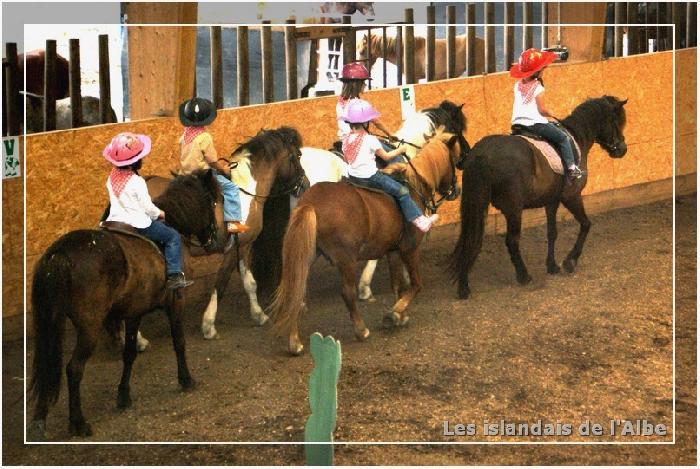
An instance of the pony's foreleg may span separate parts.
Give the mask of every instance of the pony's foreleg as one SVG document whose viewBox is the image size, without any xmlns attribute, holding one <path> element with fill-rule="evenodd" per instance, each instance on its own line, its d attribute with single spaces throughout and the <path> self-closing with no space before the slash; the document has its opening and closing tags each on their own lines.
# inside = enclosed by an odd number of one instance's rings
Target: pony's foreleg
<svg viewBox="0 0 700 469">
<path fill-rule="evenodd" d="M 239 265 L 240 273 L 244 288 L 249 297 L 250 305 L 250 312 L 251 318 L 257 326 L 261 326 L 267 322 L 269 318 L 263 311 L 258 302 L 257 297 L 257 284 L 250 270 L 246 266 L 244 260 L 240 260 Z"/>
<path fill-rule="evenodd" d="M 547 228 L 548 251 L 546 263 L 547 271 L 550 274 L 557 274 L 561 272 L 561 269 L 557 263 L 555 257 L 555 242 L 557 238 L 557 227 L 556 216 L 559 205 L 559 200 L 546 206 Z"/>
<path fill-rule="evenodd" d="M 338 267 L 340 271 L 342 279 L 342 296 L 354 324 L 355 337 L 359 340 L 366 340 L 369 336 L 370 332 L 366 326 L 360 313 L 357 309 L 356 270 L 356 262 L 344 261 L 346 262 L 339 262 Z"/>
<path fill-rule="evenodd" d="M 401 295 L 392 308 L 392 312 L 385 316 L 385 321 L 388 320 L 396 326 L 404 325 L 408 322 L 409 318 L 406 312 L 407 308 L 412 301 L 422 288 L 422 280 L 419 271 L 419 250 L 417 248 L 401 252 L 401 257 L 410 277 L 410 287 L 402 292 Z"/>
<path fill-rule="evenodd" d="M 132 366 L 137 354 L 137 341 L 138 327 L 140 323 L 140 318 L 130 319 L 125 321 L 125 343 L 123 353 L 123 371 L 120 383 L 118 388 L 117 403 L 117 408 L 121 409 L 125 409 L 131 406 L 132 402 L 130 396 L 130 390 L 129 385 Z"/>
<path fill-rule="evenodd" d="M 215 323 L 218 305 L 218 296 L 217 289 L 214 288 L 210 297 L 210 300 L 203 314 L 202 323 L 202 334 L 205 339 L 218 339 L 219 337 L 218 333 L 215 327 Z"/>
<path fill-rule="evenodd" d="M 371 260 L 367 262 L 367 263 L 361 275 L 358 288 L 359 295 L 359 299 L 365 301 L 372 302 L 376 301 L 372 293 L 371 288 L 371 284 L 373 276 L 375 272 L 378 260 Z"/>
<path fill-rule="evenodd" d="M 578 259 L 582 253 L 583 247 L 592 224 L 586 214 L 585 211 L 581 195 L 580 194 L 575 197 L 562 202 L 580 224 L 580 230 L 575 244 L 563 262 L 563 266 L 566 271 L 570 273 L 574 272 Z"/>
</svg>

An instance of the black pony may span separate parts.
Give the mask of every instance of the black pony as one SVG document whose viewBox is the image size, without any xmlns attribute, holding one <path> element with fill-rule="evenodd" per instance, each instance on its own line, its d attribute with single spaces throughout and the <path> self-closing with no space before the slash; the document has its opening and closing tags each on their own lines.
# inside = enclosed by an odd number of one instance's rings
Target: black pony
<svg viewBox="0 0 700 469">
<path fill-rule="evenodd" d="M 481 139 L 471 151 L 462 175 L 461 224 L 460 235 L 452 256 L 451 267 L 458 281 L 460 298 L 467 298 L 470 294 L 468 275 L 481 249 L 486 211 L 490 202 L 502 212 L 507 221 L 506 245 L 515 268 L 518 282 L 525 285 L 531 278 L 520 254 L 519 245 L 522 209 L 546 207 L 548 244 L 547 273 L 555 274 L 561 271 L 554 258 L 554 244 L 557 236 L 556 215 L 560 202 L 569 210 L 580 224 L 580 231 L 576 242 L 564 261 L 563 266 L 567 272 L 573 272 L 591 225 L 584 209 L 581 193 L 586 184 L 586 176 L 566 185 L 564 177 L 553 172 L 539 151 L 520 136 L 492 135 Z M 623 133 L 625 122 L 624 102 L 610 95 L 595 99 L 590 99 L 579 105 L 562 123 L 570 132 L 580 147 L 581 153 L 580 167 L 587 169 L 587 156 L 594 142 L 600 144 L 612 158 L 622 158 L 627 150 Z"/>
<path fill-rule="evenodd" d="M 61 237 L 50 246 L 37 263 L 32 284 L 32 306 L 35 340 L 32 375 L 29 390 L 35 405 L 31 429 L 33 438 L 42 439 L 49 407 L 57 401 L 60 389 L 65 318 L 70 318 L 76 330 L 77 340 L 73 354 L 65 369 L 68 381 L 70 432 L 78 436 L 90 436 L 92 432 L 82 413 L 80 399 L 80 386 L 85 364 L 92 354 L 104 327 L 112 332 L 123 320 L 127 327 L 123 359 L 124 366 L 117 396 L 117 407 L 122 408 L 130 407 L 129 383 L 132 365 L 136 355 L 136 335 L 142 315 L 160 307 L 167 311 L 178 367 L 178 380 L 183 389 L 193 388 L 194 382 L 186 365 L 182 313 L 184 300 L 179 291 L 165 290 L 166 274 L 164 258 L 158 249 L 148 241 L 132 235 L 98 230 L 75 230 Z M 204 246 L 216 236 L 214 205 L 220 193 L 212 171 L 202 171 L 176 178 L 154 202 L 165 211 L 167 223 L 184 235 L 196 236 Z M 187 266 L 188 248 L 185 248 Z"/>
</svg>

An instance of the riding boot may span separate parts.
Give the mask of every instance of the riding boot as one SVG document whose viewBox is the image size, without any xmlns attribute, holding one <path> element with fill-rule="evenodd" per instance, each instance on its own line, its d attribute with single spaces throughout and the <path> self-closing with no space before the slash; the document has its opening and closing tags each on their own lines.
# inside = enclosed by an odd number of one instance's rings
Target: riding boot
<svg viewBox="0 0 700 469">
<path fill-rule="evenodd" d="M 178 272 L 180 273 L 176 273 L 168 275 L 166 286 L 167 289 L 175 290 L 176 289 L 188 287 L 194 283 L 192 280 L 187 280 L 183 272 Z"/>
</svg>

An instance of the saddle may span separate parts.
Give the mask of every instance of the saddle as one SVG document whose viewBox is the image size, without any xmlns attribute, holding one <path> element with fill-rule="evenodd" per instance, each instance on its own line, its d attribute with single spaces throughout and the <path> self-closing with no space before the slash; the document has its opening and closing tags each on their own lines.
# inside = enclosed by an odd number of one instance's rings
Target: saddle
<svg viewBox="0 0 700 469">
<path fill-rule="evenodd" d="M 138 233 L 138 231 L 132 226 L 126 223 L 114 221 L 100 221 L 97 227 L 101 230 L 125 235 L 135 237 L 145 241 L 155 248 L 161 256 L 164 256 L 162 249 L 152 240 Z"/>
<path fill-rule="evenodd" d="M 556 174 L 563 175 L 565 173 L 561 157 L 556 148 L 548 141 L 542 137 L 534 133 L 526 126 L 514 123 L 511 127 L 511 135 L 518 136 L 526 140 L 533 146 L 543 155 L 550 167 Z M 572 144 L 572 148 L 576 164 L 580 164 L 580 148 L 567 129 L 562 126 L 558 123 L 554 123 L 558 128 L 566 133 L 569 139 Z"/>
</svg>

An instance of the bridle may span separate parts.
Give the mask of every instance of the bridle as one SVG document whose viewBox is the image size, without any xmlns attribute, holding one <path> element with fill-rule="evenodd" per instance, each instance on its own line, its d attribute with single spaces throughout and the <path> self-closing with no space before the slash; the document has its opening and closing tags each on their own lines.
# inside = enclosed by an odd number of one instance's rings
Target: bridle
<svg viewBox="0 0 700 469">
<path fill-rule="evenodd" d="M 288 152 L 288 160 L 290 165 L 290 169 L 294 169 L 296 174 L 295 178 L 280 189 L 276 191 L 272 191 L 266 195 L 255 194 L 239 186 L 240 191 L 256 199 L 265 199 L 278 197 L 288 195 L 299 197 L 308 184 L 308 180 L 300 161 L 301 155 L 300 149 L 287 146 Z M 219 160 L 226 162 L 230 169 L 234 169 L 238 166 L 238 162 L 232 162 L 224 158 L 219 158 Z"/>
</svg>

